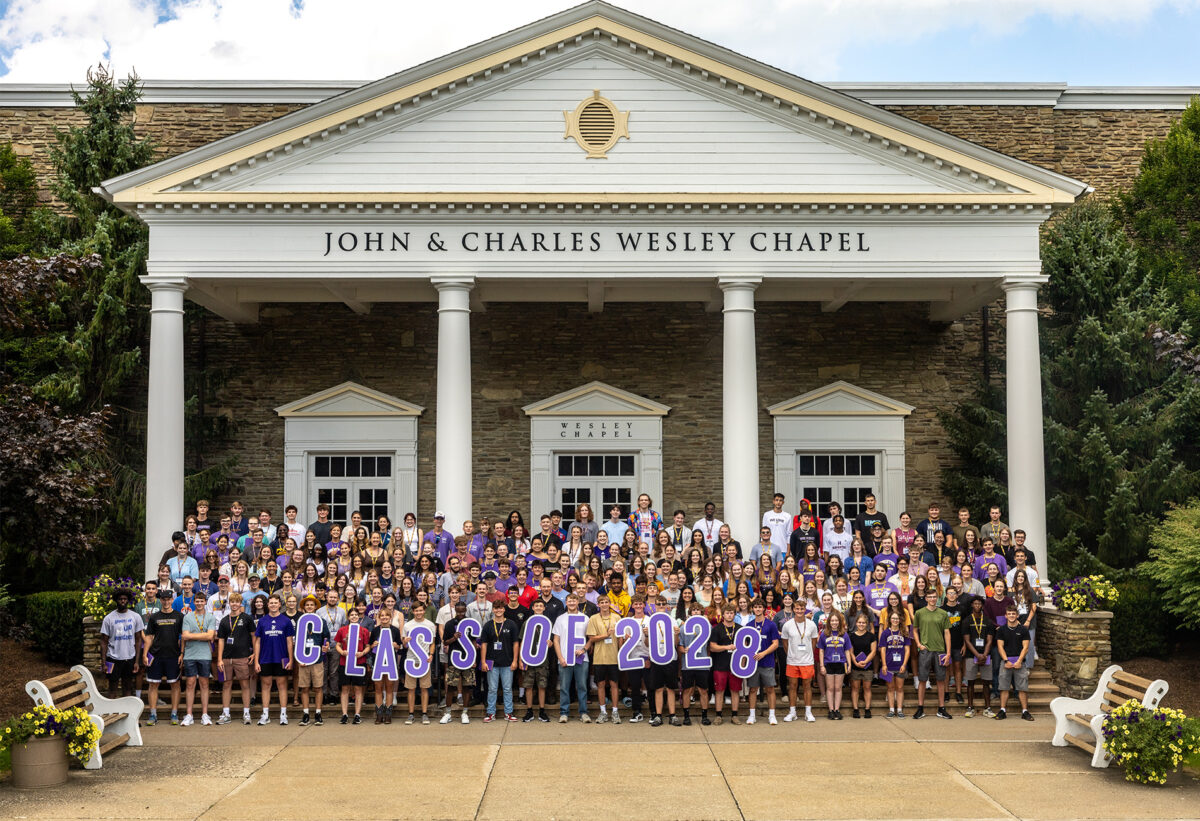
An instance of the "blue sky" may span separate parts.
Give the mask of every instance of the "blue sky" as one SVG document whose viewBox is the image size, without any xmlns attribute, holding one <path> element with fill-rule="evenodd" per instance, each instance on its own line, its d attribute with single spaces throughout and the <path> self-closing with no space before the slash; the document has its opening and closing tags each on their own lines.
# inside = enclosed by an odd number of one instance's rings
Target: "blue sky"
<svg viewBox="0 0 1200 821">
<path fill-rule="evenodd" d="M 1068 82 L 1074 85 L 1171 85 L 1200 87 L 1200 0 L 740 0 L 625 0 L 626 8 L 817 81 L 939 81 Z M 106 59 L 120 75 L 134 68 L 145 79 L 372 80 L 568 7 L 570 0 L 448 0 L 435 4 L 398 0 L 0 0 L 0 82 L 79 82 L 90 64 Z"/>
</svg>

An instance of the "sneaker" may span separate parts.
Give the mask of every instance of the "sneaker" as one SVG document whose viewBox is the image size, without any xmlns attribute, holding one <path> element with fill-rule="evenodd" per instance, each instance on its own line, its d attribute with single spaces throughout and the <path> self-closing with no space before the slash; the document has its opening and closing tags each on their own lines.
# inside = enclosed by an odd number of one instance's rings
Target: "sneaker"
<svg viewBox="0 0 1200 821">
<path fill-rule="evenodd" d="M 490 723 L 496 720 L 494 714 L 488 714 L 483 718 L 484 723 Z"/>
<path fill-rule="evenodd" d="M 171 725 L 179 725 L 180 722 L 177 713 L 173 712 L 171 714 Z M 189 713 L 189 719 L 191 717 Z"/>
<path fill-rule="evenodd" d="M 639 723 L 645 720 L 642 713 L 639 712 L 634 714 L 630 720 L 631 723 Z"/>
<path fill-rule="evenodd" d="M 315 715 L 314 724 L 318 726 L 323 726 L 324 722 L 323 717 L 321 712 L 317 712 Z"/>
<path fill-rule="evenodd" d="M 964 697 L 962 693 L 957 693 L 957 691 L 954 695 L 957 703 L 962 704 L 965 702 Z"/>
<path fill-rule="evenodd" d="M 382 717 L 382 723 L 386 725 L 390 725 L 392 723 L 393 711 L 394 708 L 390 706 L 384 709 Z"/>
<path fill-rule="evenodd" d="M 661 716 L 655 715 L 650 719 L 649 726 L 653 727 L 657 727 L 661 726 L 663 722 Z"/>
<path fill-rule="evenodd" d="M 712 724 L 712 720 L 706 715 L 702 715 L 701 720 L 701 726 L 709 726 Z"/>
<path fill-rule="evenodd" d="M 607 712 L 601 712 L 598 716 L 595 722 L 597 724 L 603 724 L 609 722 L 609 716 Z"/>
<path fill-rule="evenodd" d="M 582 713 L 580 717 L 580 723 L 588 724 L 592 722 L 590 715 L 586 713 Z"/>
<path fill-rule="evenodd" d="M 834 720 L 834 711 L 831 709 L 827 711 L 827 720 Z"/>
<path fill-rule="evenodd" d="M 865 708 L 864 713 L 864 719 L 868 719 L 872 718 L 872 712 L 871 708 Z"/>
<path fill-rule="evenodd" d="M 286 713 L 280 713 L 279 724 L 282 726 L 286 726 L 288 723 L 288 719 Z"/>
<path fill-rule="evenodd" d="M 193 714 L 186 714 L 181 722 L 173 716 L 172 720 L 172 724 L 179 724 L 182 726 L 192 726 L 194 722 Z"/>
<path fill-rule="evenodd" d="M 250 714 L 247 712 L 243 714 L 243 724 L 247 726 L 252 725 L 252 719 Z"/>
<path fill-rule="evenodd" d="M 308 726 L 310 722 L 310 717 L 308 713 L 303 713 L 300 722 L 299 721 L 300 726 Z"/>
<path fill-rule="evenodd" d="M 777 719 L 775 715 L 768 715 L 768 721 L 769 725 L 777 725 L 778 723 Z"/>
<path fill-rule="evenodd" d="M 627 696 L 621 699 L 622 705 L 626 707 L 632 707 L 632 699 Z"/>
<path fill-rule="evenodd" d="M 349 717 L 347 714 L 343 713 L 341 716 L 339 724 L 344 725 L 349 724 Z"/>
<path fill-rule="evenodd" d="M 463 708 L 461 723 L 466 724 L 470 724 L 470 719 L 467 710 Z"/>
<path fill-rule="evenodd" d="M 428 725 L 431 723 L 428 714 L 422 714 L 421 721 L 422 725 Z"/>
<path fill-rule="evenodd" d="M 690 715 L 685 713 L 682 719 L 682 726 L 692 726 L 692 721 Z"/>
<path fill-rule="evenodd" d="M 444 725 L 450 723 L 452 720 L 452 715 L 450 711 L 446 711 L 440 720 L 439 723 Z"/>
<path fill-rule="evenodd" d="M 898 719 L 903 719 L 906 717 L 903 711 L 901 710 L 897 710 L 894 717 Z"/>
<path fill-rule="evenodd" d="M 1021 716 L 1022 719 L 1028 721 L 1034 721 L 1034 718 L 1028 710 L 1023 710 Z"/>
<path fill-rule="evenodd" d="M 975 716 L 976 712 L 974 708 L 967 708 L 964 714 L 964 718 L 970 718 Z"/>
<path fill-rule="evenodd" d="M 569 719 L 568 715 L 565 713 L 561 713 L 559 717 L 558 721 L 563 724 L 568 723 Z"/>
<path fill-rule="evenodd" d="M 889 710 L 886 717 L 889 718 L 895 718 L 896 716 L 896 711 L 893 709 L 889 709 Z"/>
<path fill-rule="evenodd" d="M 840 709 L 834 711 L 835 716 L 835 720 L 843 720 L 844 718 L 840 710 Z"/>
<path fill-rule="evenodd" d="M 1007 717 L 1005 709 L 1000 709 L 995 716 L 996 720 L 1005 720 Z"/>
<path fill-rule="evenodd" d="M 983 716 L 989 718 L 994 718 L 996 714 L 989 706 L 983 711 Z"/>
<path fill-rule="evenodd" d="M 542 723 L 549 723 L 550 719 L 548 715 L 544 709 L 539 709 L 537 716 L 538 721 Z"/>
<path fill-rule="evenodd" d="M 611 717 L 612 722 L 614 725 L 618 725 L 621 723 L 621 719 L 619 715 L 615 709 L 613 710 Z"/>
<path fill-rule="evenodd" d="M 670 717 L 669 722 L 671 726 L 681 726 L 683 721 L 677 716 L 674 715 Z"/>
<path fill-rule="evenodd" d="M 811 723 L 815 722 L 815 718 L 811 712 L 812 711 L 806 711 L 805 718 L 805 722 Z"/>
<path fill-rule="evenodd" d="M 262 713 L 258 722 L 258 726 L 265 726 L 269 724 L 269 716 L 267 712 Z"/>
<path fill-rule="evenodd" d="M 208 713 L 201 713 L 200 724 L 206 726 L 214 724 Z"/>
<path fill-rule="evenodd" d="M 916 710 L 913 715 L 913 720 L 918 720 L 924 718 L 925 714 L 923 706 L 919 706 Z"/>
<path fill-rule="evenodd" d="M 404 723 L 406 726 L 414 724 L 415 720 L 415 716 L 413 713 L 409 713 Z"/>
<path fill-rule="evenodd" d="M 352 720 L 352 725 L 358 725 L 362 723 L 362 719 L 361 714 L 355 714 Z"/>
<path fill-rule="evenodd" d="M 746 719 L 744 724 L 751 725 L 755 724 L 757 720 L 755 714 L 751 713 Z"/>
<path fill-rule="evenodd" d="M 857 707 L 852 710 L 852 719 L 860 719 L 860 711 Z"/>
<path fill-rule="evenodd" d="M 953 719 L 946 708 L 943 707 L 938 709 L 936 714 L 938 718 L 948 719 L 946 720 Z"/>
<path fill-rule="evenodd" d="M 786 722 L 792 722 L 797 720 L 798 716 L 794 710 L 790 710 L 788 714 L 786 714 L 783 720 Z"/>
<path fill-rule="evenodd" d="M 225 725 L 231 723 L 231 717 L 227 714 L 222 713 L 218 718 L 216 722 L 219 725 Z"/>
<path fill-rule="evenodd" d="M 735 714 L 730 717 L 730 723 L 734 725 L 738 725 L 742 724 L 742 722 L 738 715 Z"/>
</svg>

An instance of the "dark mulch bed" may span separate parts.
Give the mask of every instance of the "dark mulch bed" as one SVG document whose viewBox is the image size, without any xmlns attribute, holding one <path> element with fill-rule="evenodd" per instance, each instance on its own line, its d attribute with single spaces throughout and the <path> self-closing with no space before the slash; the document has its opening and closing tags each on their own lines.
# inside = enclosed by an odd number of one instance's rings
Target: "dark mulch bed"
<svg viewBox="0 0 1200 821">
<path fill-rule="evenodd" d="M 41 653 L 24 644 L 8 639 L 2 639 L 0 643 L 0 704 L 0 722 L 26 711 L 34 705 L 24 688 L 27 681 L 36 679 L 43 680 L 67 671 L 68 667 L 47 662 Z"/>
<path fill-rule="evenodd" d="M 1184 710 L 1190 716 L 1200 716 L 1200 643 L 1193 642 L 1176 648 L 1171 657 L 1164 659 L 1141 657 L 1119 662 L 1124 669 L 1131 673 L 1150 679 L 1164 679 L 1170 686 L 1163 705 Z"/>
</svg>

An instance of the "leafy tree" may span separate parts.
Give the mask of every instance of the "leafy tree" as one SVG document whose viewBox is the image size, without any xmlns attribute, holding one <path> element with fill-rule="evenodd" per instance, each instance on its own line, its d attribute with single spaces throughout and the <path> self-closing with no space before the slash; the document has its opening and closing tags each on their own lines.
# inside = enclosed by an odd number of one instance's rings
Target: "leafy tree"
<svg viewBox="0 0 1200 821">
<path fill-rule="evenodd" d="M 1152 547 L 1149 553 L 1150 560 L 1140 567 L 1142 572 L 1156 582 L 1155 593 L 1164 608 L 1179 619 L 1183 627 L 1200 630 L 1200 561 L 1196 560 L 1200 552 L 1200 501 L 1192 499 L 1186 505 L 1175 507 L 1168 511 L 1164 521 L 1149 535 Z"/>
<path fill-rule="evenodd" d="M 1195 326 L 1200 326 L 1200 96 L 1194 97 L 1163 140 L 1151 141 L 1146 145 L 1139 173 L 1130 190 L 1117 199 L 1117 210 L 1132 236 L 1143 251 L 1143 259 L 1155 283 L 1165 285 L 1175 300 L 1181 304 L 1184 316 Z"/>
<path fill-rule="evenodd" d="M 993 504 L 1007 510 L 1007 467 L 1005 397 L 1003 388 L 981 381 L 970 396 L 949 408 L 938 410 L 938 418 L 947 435 L 947 442 L 958 459 L 958 464 L 942 470 L 942 488 L 956 507 L 965 506 L 973 511 L 985 513 Z"/>
</svg>

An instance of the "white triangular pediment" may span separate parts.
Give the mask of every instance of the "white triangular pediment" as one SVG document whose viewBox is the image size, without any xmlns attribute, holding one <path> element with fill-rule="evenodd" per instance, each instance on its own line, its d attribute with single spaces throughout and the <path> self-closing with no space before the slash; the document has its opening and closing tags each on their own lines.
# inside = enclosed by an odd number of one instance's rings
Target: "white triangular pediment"
<svg viewBox="0 0 1200 821">
<path fill-rule="evenodd" d="M 671 196 L 682 202 L 749 202 L 778 194 L 792 203 L 846 202 L 949 203 L 1011 207 L 1066 204 L 1087 188 L 1081 183 L 991 151 L 736 54 L 596 0 L 106 183 L 103 190 L 123 207 L 192 203 L 263 203 L 272 208 L 315 203 L 363 208 L 365 204 L 535 202 L 610 202 L 614 194 L 648 197 Z M 602 159 L 591 159 L 566 133 L 564 114 L 598 91 L 629 116 L 628 131 Z"/>
<path fill-rule="evenodd" d="M 843 381 L 838 381 L 768 407 L 771 416 L 907 416 L 913 411 L 914 407 Z"/>
<path fill-rule="evenodd" d="M 594 381 L 535 403 L 524 406 L 523 410 L 530 416 L 665 416 L 671 409 L 667 406 L 598 381 Z"/>
<path fill-rule="evenodd" d="M 283 417 L 344 417 L 417 416 L 423 413 L 424 408 L 353 382 L 347 381 L 338 385 L 276 408 L 276 413 Z"/>
</svg>

